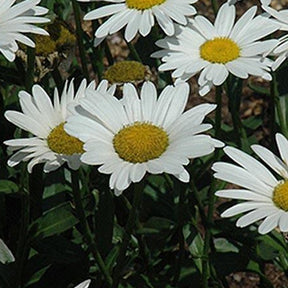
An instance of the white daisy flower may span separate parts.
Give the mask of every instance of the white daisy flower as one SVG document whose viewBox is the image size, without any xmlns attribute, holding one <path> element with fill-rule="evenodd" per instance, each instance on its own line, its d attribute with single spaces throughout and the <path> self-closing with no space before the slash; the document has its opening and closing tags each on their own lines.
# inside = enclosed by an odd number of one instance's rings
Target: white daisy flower
<svg viewBox="0 0 288 288">
<path fill-rule="evenodd" d="M 272 68 L 275 71 L 288 57 L 288 34 L 287 34 L 285 35 L 279 39 L 279 42 L 277 46 L 273 49 L 272 54 L 277 56 L 277 60 L 273 63 Z M 280 11 L 273 9 L 273 8 L 266 6 L 270 4 L 269 1 L 267 3 L 263 3 L 262 7 L 266 12 L 272 16 L 279 22 L 280 26 L 280 30 L 287 31 L 288 31 L 288 9 L 284 9 Z"/>
<path fill-rule="evenodd" d="M 221 216 L 224 217 L 231 217 L 241 213 L 247 213 L 238 219 L 236 225 L 239 227 L 245 227 L 259 220 L 264 219 L 258 229 L 259 233 L 266 234 L 278 226 L 281 232 L 288 232 L 288 140 L 281 134 L 276 134 L 276 141 L 280 153 L 281 159 L 275 155 L 265 147 L 258 145 L 252 145 L 251 148 L 271 169 L 267 169 L 263 164 L 251 156 L 233 147 L 225 147 L 224 152 L 240 166 L 228 163 L 220 162 L 215 163 L 212 168 L 215 172 L 214 177 L 242 187 L 244 189 L 229 189 L 217 191 L 215 195 L 222 197 L 243 200 L 247 201 L 237 204 L 226 210 Z M 269 170 L 273 170 L 279 175 L 281 179 L 277 179 Z"/>
<path fill-rule="evenodd" d="M 88 288 L 91 282 L 91 280 L 89 279 L 85 281 L 76 286 L 75 288 Z"/>
<path fill-rule="evenodd" d="M 15 53 L 18 49 L 18 44 L 15 42 L 18 41 L 26 45 L 31 47 L 35 47 L 35 43 L 31 39 L 21 33 L 31 33 L 43 35 L 49 35 L 48 32 L 41 28 L 37 27 L 31 24 L 46 23 L 50 21 L 50 20 L 46 18 L 38 16 L 48 13 L 48 9 L 37 5 L 42 0 L 27 0 L 17 4 L 13 5 L 16 0 L 0 0 L 0 52 L 10 61 L 14 61 L 15 57 Z"/>
<path fill-rule="evenodd" d="M 172 74 L 173 78 L 178 78 L 178 81 L 185 81 L 201 71 L 198 81 L 200 88 L 200 95 L 202 96 L 208 93 L 213 85 L 219 86 L 224 82 L 230 73 L 240 78 L 244 79 L 251 75 L 259 76 L 267 80 L 271 80 L 271 76 L 269 73 L 272 61 L 267 58 L 262 58 L 264 53 L 273 47 L 278 40 L 257 41 L 277 30 L 280 26 L 262 15 L 254 17 L 256 13 L 257 7 L 255 6 L 251 8 L 234 24 L 236 12 L 235 6 L 226 3 L 219 8 L 214 25 L 209 20 L 202 16 L 197 16 L 191 21 L 191 25 L 185 27 L 177 26 L 176 32 L 174 36 L 157 41 L 156 44 L 165 50 L 158 51 L 152 54 L 152 57 L 161 58 L 164 63 L 159 67 L 159 71 L 175 70 Z"/>
<path fill-rule="evenodd" d="M 12 167 L 18 164 L 22 161 L 29 161 L 27 168 L 30 174 L 34 165 L 40 163 L 45 163 L 44 168 L 44 172 L 54 171 L 66 162 L 70 168 L 75 170 L 79 168 L 80 164 L 80 155 L 84 152 L 83 148 L 83 143 L 74 137 L 69 135 L 65 132 L 63 127 L 68 116 L 75 112 L 75 107 L 80 99 L 84 97 L 86 92 L 95 89 L 95 83 L 93 82 L 87 87 L 86 80 L 82 80 L 79 88 L 75 94 L 74 89 L 74 84 L 72 80 L 69 85 L 66 80 L 60 101 L 57 89 L 54 92 L 54 105 L 45 91 L 38 85 L 34 85 L 32 89 L 32 95 L 24 91 L 19 92 L 20 105 L 22 109 L 23 113 L 16 111 L 6 111 L 5 114 L 6 119 L 20 128 L 34 135 L 34 137 L 8 140 L 3 143 L 9 146 L 10 151 L 17 151 L 8 161 L 8 165 Z M 96 90 L 113 94 L 114 90 L 113 87 L 108 90 L 108 81 L 102 81 Z"/>
<path fill-rule="evenodd" d="M 183 182 L 189 182 L 189 175 L 183 166 L 189 164 L 189 158 L 200 157 L 212 153 L 216 147 L 224 146 L 221 142 L 201 133 L 210 129 L 211 125 L 202 123 L 205 116 L 215 109 L 216 105 L 208 104 L 199 105 L 183 113 L 189 94 L 189 86 L 186 82 L 176 86 L 167 86 L 157 100 L 157 89 L 151 82 L 144 82 L 139 98 L 136 88 L 131 84 L 125 84 L 123 90 L 123 99 L 119 100 L 114 97 L 109 97 L 102 93 L 93 93 L 80 101 L 80 106 L 94 117 L 87 117 L 76 115 L 69 118 L 64 129 L 70 134 L 80 139 L 84 144 L 85 153 L 81 157 L 81 161 L 90 165 L 100 165 L 98 170 L 105 174 L 112 174 L 110 178 L 110 187 L 118 195 L 132 183 L 139 182 L 147 172 L 153 174 L 168 173 L 173 175 Z"/>
<path fill-rule="evenodd" d="M 162 30 L 169 36 L 173 35 L 175 30 L 174 25 L 174 21 L 182 25 L 187 25 L 187 17 L 196 14 L 196 10 L 191 4 L 197 2 L 197 0 L 103 0 L 104 2 L 108 2 L 109 4 L 96 9 L 86 14 L 83 20 L 94 20 L 108 16 L 112 16 L 108 20 L 97 29 L 95 33 L 95 37 L 101 40 L 95 41 L 98 45 L 108 34 L 112 34 L 120 30 L 126 25 L 125 34 L 125 39 L 129 42 L 135 37 L 138 31 L 144 37 L 148 35 L 155 24 L 155 17 Z M 92 2 L 89 0 L 77 0 L 84 2 Z"/>
</svg>

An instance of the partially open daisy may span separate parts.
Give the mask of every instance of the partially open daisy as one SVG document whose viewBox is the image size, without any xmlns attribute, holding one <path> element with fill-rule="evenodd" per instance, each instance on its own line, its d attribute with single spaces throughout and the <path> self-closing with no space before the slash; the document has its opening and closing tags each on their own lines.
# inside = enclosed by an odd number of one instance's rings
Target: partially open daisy
<svg viewBox="0 0 288 288">
<path fill-rule="evenodd" d="M 87 88 L 86 80 L 83 80 L 78 90 L 74 94 L 74 84 L 72 80 L 68 86 L 67 80 L 60 100 L 57 89 L 54 92 L 54 106 L 45 91 L 38 85 L 34 85 L 32 89 L 32 95 L 24 91 L 19 92 L 20 105 L 22 109 L 23 113 L 16 111 L 6 111 L 5 114 L 6 119 L 20 128 L 34 135 L 34 137 L 8 140 L 4 142 L 13 151 L 17 151 L 8 161 L 8 165 L 12 167 L 23 161 L 29 161 L 27 168 L 30 174 L 34 165 L 40 163 L 45 163 L 44 168 L 45 173 L 55 170 L 66 162 L 71 169 L 78 169 L 81 163 L 80 156 L 84 151 L 82 142 L 76 138 L 67 134 L 63 128 L 68 116 L 74 113 L 75 107 L 78 103 L 79 99 L 84 97 L 86 92 L 95 89 L 95 84 L 91 83 Z M 101 83 L 97 89 L 106 93 L 108 85 L 107 81 Z"/>
<path fill-rule="evenodd" d="M 15 57 L 15 53 L 18 49 L 18 44 L 15 42 L 18 41 L 26 45 L 32 47 L 36 47 L 33 41 L 22 33 L 31 33 L 43 35 L 49 35 L 48 32 L 41 28 L 37 27 L 31 24 L 42 23 L 46 23 L 50 21 L 49 19 L 39 16 L 47 13 L 48 9 L 37 5 L 42 0 L 27 0 L 17 4 L 13 5 L 17 0 L 0 0 L 0 52 L 10 61 L 14 61 Z"/>
<path fill-rule="evenodd" d="M 288 58 L 288 34 L 285 35 L 279 39 L 279 43 L 275 49 L 273 49 L 272 54 L 277 56 L 277 57 L 276 61 L 272 64 L 272 69 L 275 70 Z M 287 31 L 288 31 L 288 9 L 284 9 L 280 11 L 278 11 L 266 5 L 270 4 L 270 2 L 268 1 L 264 1 L 262 6 L 263 9 L 272 16 L 278 21 L 279 21 L 280 26 L 280 30 Z"/>
<path fill-rule="evenodd" d="M 224 148 L 224 152 L 240 166 L 228 163 L 220 162 L 215 163 L 212 168 L 215 172 L 214 177 L 237 185 L 243 187 L 243 189 L 229 189 L 217 191 L 216 195 L 220 197 L 230 198 L 234 199 L 245 200 L 245 202 L 237 204 L 226 210 L 221 216 L 224 217 L 231 217 L 241 213 L 247 213 L 238 219 L 236 225 L 239 227 L 245 227 L 264 218 L 258 229 L 259 233 L 266 234 L 278 226 L 282 232 L 288 232 L 288 140 L 281 134 L 276 134 L 276 141 L 280 153 L 281 159 L 275 155 L 265 147 L 258 145 L 252 145 L 251 148 L 270 168 L 280 176 L 279 180 L 260 162 L 251 156 L 233 147 L 228 147 Z"/>
<path fill-rule="evenodd" d="M 178 78 L 178 81 L 185 81 L 201 71 L 198 81 L 200 88 L 200 95 L 204 95 L 209 92 L 213 85 L 221 85 L 231 73 L 240 78 L 247 78 L 249 74 L 262 77 L 267 80 L 271 80 L 271 76 L 269 73 L 271 62 L 267 57 L 263 59 L 262 55 L 277 43 L 277 40 L 257 41 L 277 30 L 280 26 L 262 15 L 255 17 L 257 6 L 250 8 L 234 25 L 236 11 L 235 6 L 226 3 L 219 8 L 214 25 L 203 16 L 197 16 L 191 21 L 191 25 L 185 27 L 178 25 L 174 36 L 157 41 L 156 44 L 165 50 L 158 51 L 152 54 L 153 57 L 161 58 L 164 63 L 159 67 L 159 71 L 175 70 L 172 74 L 173 78 Z"/>
<path fill-rule="evenodd" d="M 102 0 L 105 2 L 109 2 L 109 4 L 96 9 L 85 15 L 84 20 L 94 20 L 108 16 L 112 16 L 108 20 L 97 29 L 95 33 L 95 37 L 100 39 L 107 36 L 108 34 L 112 34 L 120 30 L 127 25 L 125 32 L 125 39 L 129 42 L 135 37 L 138 31 L 144 37 L 148 35 L 155 23 L 155 17 L 160 26 L 166 34 L 170 36 L 174 34 L 174 21 L 182 25 L 187 25 L 187 16 L 195 15 L 196 11 L 192 4 L 198 1 L 196 0 Z M 77 0 L 84 2 L 90 2 L 94 0 Z"/>
<path fill-rule="evenodd" d="M 126 60 L 128 61 L 123 61 L 117 62 L 108 68 L 105 72 L 103 76 L 103 78 L 109 81 L 109 83 L 114 84 L 134 83 L 135 84 L 142 83 L 146 80 L 148 80 L 150 72 L 148 67 L 139 62 L 135 61 L 130 61 Z"/>
<path fill-rule="evenodd" d="M 131 84 L 125 84 L 123 90 L 123 97 L 120 101 L 114 97 L 109 97 L 102 93 L 93 93 L 80 101 L 81 107 L 91 114 L 91 118 L 78 115 L 70 116 L 64 129 L 70 134 L 80 139 L 84 144 L 85 153 L 80 157 L 83 162 L 90 165 L 100 165 L 99 172 L 107 174 L 112 174 L 110 178 L 110 187 L 118 195 L 133 182 L 139 182 L 147 172 L 157 174 L 165 172 L 173 175 L 183 182 L 189 182 L 189 175 L 183 166 L 189 163 L 188 159 L 202 156 L 213 152 L 215 148 L 224 146 L 221 142 L 201 133 L 211 128 L 210 124 L 202 124 L 204 117 L 215 109 L 215 105 L 209 104 L 199 105 L 183 113 L 188 99 L 189 86 L 186 82 L 176 86 L 167 86 L 157 100 L 157 89 L 151 82 L 144 82 L 139 98 L 136 88 Z"/>
</svg>

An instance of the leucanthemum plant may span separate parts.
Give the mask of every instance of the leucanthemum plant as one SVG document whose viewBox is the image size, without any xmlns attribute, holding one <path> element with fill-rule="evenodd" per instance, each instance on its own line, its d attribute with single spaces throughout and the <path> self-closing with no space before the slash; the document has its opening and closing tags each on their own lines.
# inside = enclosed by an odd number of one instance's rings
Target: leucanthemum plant
<svg viewBox="0 0 288 288">
<path fill-rule="evenodd" d="M 183 166 L 189 164 L 189 159 L 203 156 L 212 153 L 216 147 L 222 147 L 223 143 L 207 135 L 199 134 L 210 129 L 211 125 L 202 123 L 205 116 L 215 109 L 216 105 L 210 104 L 199 105 L 183 113 L 185 107 L 187 103 L 189 92 L 189 86 L 186 82 L 176 86 L 168 86 L 163 90 L 158 99 L 156 87 L 150 82 L 145 82 L 143 86 L 139 97 L 135 87 L 131 84 L 125 84 L 123 90 L 123 98 L 119 100 L 104 93 L 90 92 L 90 95 L 80 101 L 81 107 L 89 113 L 90 117 L 84 114 L 74 115 L 68 118 L 65 130 L 71 135 L 80 139 L 84 144 L 84 152 L 81 157 L 81 161 L 89 165 L 100 165 L 99 172 L 106 174 L 111 174 L 110 181 L 110 187 L 118 195 L 132 183 L 139 182 L 147 172 L 153 174 L 168 173 L 173 175 L 181 181 L 188 183 L 190 176 Z"/>
<path fill-rule="evenodd" d="M 231 147 L 224 147 L 225 154 L 235 161 L 238 165 L 222 162 L 215 163 L 212 168 L 215 172 L 214 177 L 244 188 L 238 189 L 229 189 L 217 191 L 216 195 L 220 197 L 235 199 L 240 200 L 245 200 L 245 202 L 237 204 L 228 209 L 221 214 L 222 217 L 232 217 L 239 214 L 246 213 L 237 220 L 236 225 L 239 227 L 245 227 L 258 221 L 264 219 L 258 228 L 259 234 L 264 234 L 268 233 L 278 226 L 281 232 L 288 232 L 288 164 L 288 141 L 283 135 L 278 133 L 276 136 L 277 145 L 280 153 L 281 159 L 265 147 L 258 145 L 252 145 L 251 147 L 258 157 L 268 165 L 270 169 L 254 158 L 238 149 Z M 280 176 L 280 180 L 273 175 L 270 170 L 275 172 Z"/>
<path fill-rule="evenodd" d="M 277 46 L 273 49 L 272 54 L 273 55 L 277 56 L 277 58 L 273 64 L 271 69 L 276 70 L 288 57 L 288 34 L 286 34 L 279 39 L 279 42 Z M 280 11 L 278 11 L 269 6 L 270 2 L 271 1 L 262 1 L 262 8 L 270 15 L 275 18 L 275 20 L 279 22 L 280 28 L 280 30 L 284 31 L 288 31 L 288 9 L 284 9 Z"/>
<path fill-rule="evenodd" d="M 108 34 L 112 34 L 120 30 L 126 26 L 125 31 L 125 39 L 129 42 L 135 37 L 138 31 L 144 37 L 148 35 L 155 24 L 155 18 L 165 34 L 170 36 L 174 34 L 175 31 L 174 22 L 184 25 L 187 25 L 187 17 L 196 14 L 196 10 L 191 4 L 197 2 L 197 0 L 103 0 L 103 2 L 108 2 L 109 4 L 96 9 L 88 13 L 84 16 L 84 20 L 96 20 L 108 16 L 112 16 L 107 20 L 96 30 L 95 35 L 96 38 L 101 39 L 105 38 Z M 94 0 L 77 0 L 83 2 L 91 2 Z"/>
<path fill-rule="evenodd" d="M 31 24 L 40 24 L 49 22 L 50 20 L 46 18 L 38 16 L 45 15 L 48 11 L 48 9 L 37 5 L 39 4 L 41 0 L 27 0 L 20 3 L 15 4 L 16 0 L 0 0 L 0 52 L 10 61 L 14 61 L 15 57 L 15 54 L 18 49 L 17 41 L 31 47 L 35 47 L 35 43 L 31 39 L 22 33 L 30 33 L 42 35 L 49 35 L 48 32 L 43 29 Z"/>
<path fill-rule="evenodd" d="M 252 7 L 245 13 L 240 18 L 236 23 L 234 23 L 236 14 L 235 6 L 225 2 L 220 8 L 217 14 L 214 25 L 204 16 L 197 15 L 191 22 L 191 24 L 185 27 L 178 25 L 174 36 L 163 39 L 156 42 L 159 47 L 165 49 L 154 53 L 153 52 L 152 57 L 162 58 L 163 64 L 158 67 L 160 71 L 176 70 L 171 75 L 179 81 L 186 81 L 195 75 L 200 72 L 198 80 L 200 96 L 202 96 L 208 93 L 213 85 L 218 86 L 222 84 L 227 78 L 230 73 L 240 78 L 244 79 L 251 75 L 259 76 L 267 80 L 271 80 L 270 67 L 273 62 L 267 58 L 263 58 L 262 54 L 269 50 L 276 45 L 277 39 L 258 41 L 277 30 L 280 26 L 263 15 L 256 16 L 257 6 Z"/>
<path fill-rule="evenodd" d="M 96 87 L 93 81 L 87 86 L 86 80 L 83 80 L 75 93 L 74 88 L 74 82 L 66 82 L 60 99 L 57 88 L 54 91 L 54 101 L 53 105 L 48 94 L 38 85 L 34 85 L 32 89 L 32 95 L 24 91 L 19 91 L 19 101 L 23 112 L 13 111 L 6 111 L 5 114 L 6 119 L 23 130 L 31 133 L 35 137 L 8 140 L 3 143 L 9 145 L 8 149 L 16 153 L 12 155 L 8 161 L 8 166 L 13 167 L 23 161 L 29 161 L 27 168 L 31 174 L 33 166 L 39 163 L 45 163 L 44 168 L 44 172 L 50 172 L 55 170 L 66 162 L 71 169 L 76 170 L 81 166 L 80 155 L 84 152 L 83 147 L 83 143 L 76 138 L 67 134 L 63 128 L 68 116 L 74 113 L 80 99 L 83 98 L 88 90 L 94 90 Z M 108 88 L 108 81 L 103 81 L 98 86 L 96 90 L 114 94 L 114 87 Z"/>
</svg>

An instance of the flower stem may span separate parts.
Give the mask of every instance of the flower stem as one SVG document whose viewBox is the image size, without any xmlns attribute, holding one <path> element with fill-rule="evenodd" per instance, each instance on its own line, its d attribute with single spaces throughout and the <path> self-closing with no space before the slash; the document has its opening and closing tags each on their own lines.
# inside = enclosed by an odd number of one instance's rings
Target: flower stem
<svg viewBox="0 0 288 288">
<path fill-rule="evenodd" d="M 201 287 L 205 288 L 209 288 L 209 283 L 208 283 L 210 271 L 209 270 L 210 264 L 209 260 L 210 244 L 212 236 L 211 230 L 213 223 L 213 216 L 214 212 L 215 198 L 216 198 L 214 194 L 216 189 L 216 180 L 217 179 L 213 178 L 208 193 L 208 203 L 207 222 L 207 226 L 205 231 L 204 246 L 203 250 L 202 267 L 202 285 Z M 222 99 L 222 86 L 216 88 L 216 101 L 217 105 L 215 119 L 215 137 L 218 138 L 220 133 L 221 125 L 221 121 Z M 217 149 L 214 154 L 214 163 L 219 157 L 219 150 Z"/>
<path fill-rule="evenodd" d="M 79 175 L 77 171 L 71 170 L 70 169 L 71 175 L 72 187 L 74 202 L 76 210 L 80 224 L 84 239 L 95 259 L 98 265 L 106 280 L 106 281 L 110 288 L 112 285 L 112 279 L 107 268 L 103 259 L 98 250 L 98 248 L 95 241 L 87 221 L 81 197 L 79 183 Z"/>
<path fill-rule="evenodd" d="M 185 255 L 185 239 L 183 233 L 183 229 L 185 222 L 185 217 L 186 195 L 187 187 L 181 182 L 175 179 L 174 183 L 176 190 L 178 190 L 179 195 L 178 212 L 177 230 L 179 247 L 178 259 L 176 261 L 174 277 L 173 282 L 173 286 L 177 287 L 181 273 L 181 270 Z"/>
<path fill-rule="evenodd" d="M 87 66 L 87 62 L 85 50 L 84 45 L 82 39 L 84 38 L 83 36 L 83 32 L 81 24 L 80 14 L 80 10 L 79 5 L 76 0 L 72 0 L 72 3 L 74 14 L 76 26 L 76 30 L 77 40 L 79 51 L 81 61 L 82 71 L 83 69 L 83 74 L 86 79 L 89 79 L 89 75 Z"/>
<path fill-rule="evenodd" d="M 230 75 L 225 83 L 226 92 L 228 96 L 229 100 L 228 106 L 231 116 L 233 124 L 234 131 L 236 135 L 236 140 L 238 147 L 245 147 L 245 149 L 249 149 L 249 143 L 246 132 L 241 120 L 239 110 L 240 112 L 240 108 L 242 92 L 243 83 L 242 79 L 237 78 L 232 75 Z"/>
<path fill-rule="evenodd" d="M 142 63 L 142 60 L 134 45 L 132 43 L 125 40 L 132 56 L 134 59 L 135 60 L 141 63 Z"/>
<path fill-rule="evenodd" d="M 219 4 L 217 0 L 211 0 L 211 2 L 214 14 L 217 15 L 218 10 L 219 8 Z"/>
<path fill-rule="evenodd" d="M 137 221 L 134 220 L 138 218 L 137 216 L 138 210 L 139 209 L 142 198 L 143 190 L 144 188 L 143 181 L 139 182 L 141 183 L 135 183 L 134 186 L 135 190 L 134 194 L 133 203 L 131 209 L 130 208 L 128 219 L 125 227 L 125 231 L 117 260 L 117 264 L 114 270 L 113 280 L 113 284 L 112 288 L 117 288 L 119 284 L 121 276 L 123 265 L 125 261 L 126 253 L 131 237 L 131 235 L 134 229 L 137 222 Z"/>
<path fill-rule="evenodd" d="M 286 138 L 288 138 L 288 134 L 286 122 L 281 107 L 279 95 L 277 87 L 277 82 L 274 73 L 272 73 L 272 80 L 270 86 L 270 92 L 272 100 L 272 101 L 274 105 L 272 109 L 274 109 L 276 108 L 277 113 L 276 113 L 278 118 L 281 132 Z M 276 121 L 276 119 L 271 120 L 275 123 Z"/>
<path fill-rule="evenodd" d="M 35 56 L 35 48 L 29 47 L 27 47 L 27 69 L 25 79 L 25 86 L 26 90 L 30 92 L 34 83 L 34 74 Z"/>
</svg>

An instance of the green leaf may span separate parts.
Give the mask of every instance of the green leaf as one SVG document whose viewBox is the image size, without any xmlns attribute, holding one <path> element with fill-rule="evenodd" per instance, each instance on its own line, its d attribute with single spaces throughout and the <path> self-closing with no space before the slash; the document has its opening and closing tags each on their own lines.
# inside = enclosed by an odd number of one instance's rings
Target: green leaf
<svg viewBox="0 0 288 288">
<path fill-rule="evenodd" d="M 259 94 L 266 95 L 270 95 L 270 90 L 267 88 L 260 86 L 257 85 L 252 83 L 250 80 L 248 83 L 248 87 L 255 92 Z"/>
<path fill-rule="evenodd" d="M 217 238 L 214 240 L 214 244 L 217 252 L 223 252 L 221 253 L 230 252 L 239 252 L 239 249 L 236 247 L 226 239 L 224 238 Z"/>
<path fill-rule="evenodd" d="M 256 130 L 258 128 L 262 125 L 262 121 L 264 121 L 259 117 L 252 116 L 247 119 L 243 120 L 243 122 L 242 122 L 244 126 L 252 130 Z"/>
<path fill-rule="evenodd" d="M 78 220 L 74 214 L 70 203 L 65 203 L 48 211 L 40 218 L 39 218 L 32 224 L 31 228 L 32 232 L 36 227 L 36 233 L 34 234 L 34 238 L 43 237 L 43 238 L 55 235 L 63 232 L 71 228 L 78 223 Z"/>
<path fill-rule="evenodd" d="M 10 194 L 18 192 L 19 188 L 18 187 L 14 182 L 7 180 L 0 180 L 0 193 Z"/>
<path fill-rule="evenodd" d="M 183 234 L 189 248 L 189 252 L 190 252 L 193 258 L 193 260 L 197 268 L 201 273 L 202 271 L 202 263 L 201 259 L 203 256 L 203 252 L 204 244 L 203 240 L 201 236 L 195 229 L 192 225 L 189 224 L 183 227 Z"/>
</svg>

